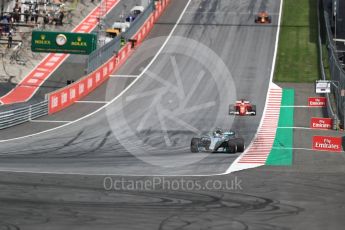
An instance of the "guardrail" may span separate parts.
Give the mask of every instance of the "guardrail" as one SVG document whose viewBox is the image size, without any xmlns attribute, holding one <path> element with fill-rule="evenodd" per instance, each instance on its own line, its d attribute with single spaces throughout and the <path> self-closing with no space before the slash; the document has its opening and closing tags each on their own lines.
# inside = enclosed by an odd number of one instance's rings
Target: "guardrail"
<svg viewBox="0 0 345 230">
<path fill-rule="evenodd" d="M 86 69 L 86 74 L 89 74 L 94 71 L 106 62 L 117 53 L 119 52 L 122 47 L 121 44 L 121 37 L 125 38 L 126 42 L 127 41 L 132 38 L 154 10 L 155 2 L 151 1 L 145 10 L 131 23 L 129 28 L 124 32 L 107 43 L 103 46 L 97 49 L 90 54 L 87 59 L 86 64 L 87 68 Z"/>
<path fill-rule="evenodd" d="M 48 114 L 48 101 L 45 101 L 25 107 L 20 108 L 0 113 L 0 129 L 3 129 L 29 121 Z"/>
<path fill-rule="evenodd" d="M 323 80 L 326 80 L 326 76 L 325 71 L 323 59 L 324 54 L 323 52 L 322 41 L 321 34 L 322 36 L 321 25 L 321 20 L 320 13 L 322 9 L 322 6 L 320 0 L 318 0 L 317 4 L 318 6 L 317 14 L 318 22 L 318 41 L 319 57 L 320 69 L 321 75 Z M 333 118 L 336 122 L 338 119 L 337 114 L 334 112 L 331 104 L 330 95 L 328 94 L 326 94 L 327 102 L 327 110 L 328 116 Z"/>
<path fill-rule="evenodd" d="M 331 79 L 336 85 L 333 84 L 331 89 L 334 95 L 336 103 L 336 109 L 334 113 L 336 113 L 338 118 L 341 120 L 341 124 L 345 124 L 345 118 L 344 120 L 345 112 L 344 113 L 345 105 L 345 97 L 341 95 L 341 89 L 345 89 L 345 69 L 344 71 L 345 66 L 340 63 L 338 55 L 334 46 L 332 28 L 331 30 L 330 20 L 331 18 L 329 12 L 327 12 L 328 7 L 325 7 L 325 1 L 321 0 L 322 2 L 321 11 L 322 9 L 323 16 L 322 20 L 324 20 L 324 31 L 326 39 L 325 40 L 326 46 L 328 50 L 328 54 L 329 66 L 331 74 Z M 345 61 L 345 57 L 344 58 Z"/>
</svg>

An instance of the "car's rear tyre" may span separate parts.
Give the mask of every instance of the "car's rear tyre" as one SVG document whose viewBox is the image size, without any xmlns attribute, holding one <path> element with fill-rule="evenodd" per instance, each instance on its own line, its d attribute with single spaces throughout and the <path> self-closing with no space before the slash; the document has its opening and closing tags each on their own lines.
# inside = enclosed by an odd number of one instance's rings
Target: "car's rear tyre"
<svg viewBox="0 0 345 230">
<path fill-rule="evenodd" d="M 237 138 L 232 141 L 236 144 L 236 147 L 237 145 L 236 152 L 244 152 L 245 147 L 244 140 L 243 138 Z"/>
<path fill-rule="evenodd" d="M 234 115 L 235 111 L 234 106 L 232 103 L 230 106 L 229 104 L 229 115 Z"/>
<path fill-rule="evenodd" d="M 228 141 L 228 152 L 231 153 L 236 153 L 237 149 L 237 144 L 232 140 L 233 141 Z"/>
<path fill-rule="evenodd" d="M 244 152 L 245 146 L 244 141 L 242 138 L 238 140 L 237 145 L 237 152 L 242 152 L 240 153 Z"/>
<path fill-rule="evenodd" d="M 252 105 L 252 110 L 251 108 L 252 112 L 255 112 L 251 114 L 254 116 L 256 115 L 256 105 Z"/>
<path fill-rule="evenodd" d="M 192 138 L 191 143 L 191 144 L 190 148 L 191 152 L 195 153 L 200 152 L 199 148 L 200 138 Z"/>
<path fill-rule="evenodd" d="M 245 144 L 243 143 L 241 143 L 237 145 L 237 152 L 241 152 L 240 153 L 244 152 L 245 146 Z"/>
</svg>

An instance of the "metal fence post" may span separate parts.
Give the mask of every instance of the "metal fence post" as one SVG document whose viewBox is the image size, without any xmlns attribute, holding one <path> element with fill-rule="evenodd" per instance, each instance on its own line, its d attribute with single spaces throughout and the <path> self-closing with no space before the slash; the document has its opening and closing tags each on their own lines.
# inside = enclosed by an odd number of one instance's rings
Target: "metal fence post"
<svg viewBox="0 0 345 230">
<path fill-rule="evenodd" d="M 344 99 L 341 95 L 341 91 L 345 83 L 345 72 L 342 66 L 339 61 L 336 48 L 333 39 L 334 38 L 333 33 L 331 29 L 330 22 L 331 18 L 329 13 L 329 9 L 324 7 L 325 1 L 321 1 L 324 3 L 320 7 L 320 12 L 323 12 L 323 18 L 319 17 L 319 24 L 321 20 L 324 22 L 324 31 L 325 35 L 326 43 L 328 50 L 329 69 L 331 73 L 331 81 L 338 81 L 338 87 L 336 91 L 335 89 L 333 94 L 335 98 L 336 108 L 334 115 L 337 116 L 337 120 L 344 120 L 339 124 L 345 124 L 345 113 L 344 109 L 345 109 Z M 333 89 L 337 87 L 333 87 Z M 331 14 L 332 16 L 332 11 Z"/>
</svg>

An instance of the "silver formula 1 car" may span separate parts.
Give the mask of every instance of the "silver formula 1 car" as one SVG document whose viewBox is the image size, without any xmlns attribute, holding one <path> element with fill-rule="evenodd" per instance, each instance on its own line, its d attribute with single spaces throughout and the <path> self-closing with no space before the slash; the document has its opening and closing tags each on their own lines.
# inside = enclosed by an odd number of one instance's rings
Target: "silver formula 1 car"
<svg viewBox="0 0 345 230">
<path fill-rule="evenodd" d="M 201 137 L 193 137 L 191 141 L 191 147 L 190 145 L 191 152 L 217 152 L 232 153 L 243 152 L 245 148 L 245 146 L 243 138 L 239 137 L 232 131 L 226 131 L 224 132 L 220 129 L 216 129 L 216 130 L 208 134 L 200 136 Z"/>
</svg>

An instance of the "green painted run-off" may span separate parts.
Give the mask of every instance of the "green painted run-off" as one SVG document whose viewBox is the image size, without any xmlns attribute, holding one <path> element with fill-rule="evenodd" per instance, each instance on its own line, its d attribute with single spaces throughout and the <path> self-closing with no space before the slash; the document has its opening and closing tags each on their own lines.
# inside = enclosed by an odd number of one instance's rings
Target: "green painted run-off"
<svg viewBox="0 0 345 230">
<path fill-rule="evenodd" d="M 278 127 L 291 127 L 291 128 L 282 128 L 278 128 L 276 134 L 272 149 L 266 162 L 266 165 L 291 165 L 293 158 L 293 149 L 292 151 L 293 143 L 293 135 L 294 117 L 294 107 L 280 107 L 280 114 L 278 123 Z M 283 89 L 282 99 L 281 106 L 294 106 L 294 89 Z"/>
</svg>

